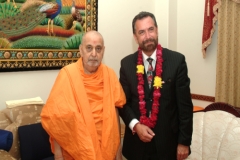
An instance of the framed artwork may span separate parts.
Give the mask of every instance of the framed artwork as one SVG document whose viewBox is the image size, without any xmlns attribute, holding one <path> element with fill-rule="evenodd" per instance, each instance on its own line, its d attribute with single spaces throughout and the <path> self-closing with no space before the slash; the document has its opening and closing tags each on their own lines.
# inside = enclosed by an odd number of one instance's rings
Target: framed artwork
<svg viewBox="0 0 240 160">
<path fill-rule="evenodd" d="M 84 33 L 90 30 L 97 30 L 97 15 L 98 11 L 97 4 L 97 0 L 0 0 L 0 72 L 9 71 L 43 70 L 50 69 L 58 69 L 73 62 L 76 62 L 80 56 L 78 48 Z"/>
</svg>

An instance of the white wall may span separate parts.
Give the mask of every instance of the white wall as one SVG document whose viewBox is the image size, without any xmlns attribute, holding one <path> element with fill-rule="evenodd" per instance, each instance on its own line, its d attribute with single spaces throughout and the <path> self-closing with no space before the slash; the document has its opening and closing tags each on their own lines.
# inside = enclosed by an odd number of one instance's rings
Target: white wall
<svg viewBox="0 0 240 160">
<path fill-rule="evenodd" d="M 163 1 L 155 0 L 155 15 L 158 25 L 158 30 L 159 38 L 158 36 L 159 43 L 160 43 L 162 47 L 168 48 L 169 46 L 169 42 L 168 44 L 169 38 L 169 20 L 169 6 L 170 8 L 169 3 L 171 2 L 167 1 Z M 150 9 L 149 12 L 152 12 Z"/>
<path fill-rule="evenodd" d="M 177 51 L 181 52 L 181 53 L 185 54 L 189 72 L 189 76 L 191 79 L 191 93 L 206 95 L 211 96 L 215 96 L 216 67 L 217 45 L 217 33 L 214 34 L 213 41 L 207 51 L 207 55 L 205 59 L 202 58 L 202 54 L 201 49 L 202 45 L 202 32 L 204 16 L 204 7 L 205 1 L 178 1 L 177 10 Z M 212 102 L 208 102 L 193 100 L 193 104 L 200 106 L 205 106 Z"/>
<path fill-rule="evenodd" d="M 47 71 L 36 71 L 16 72 L 6 72 L 0 73 L 0 109 L 5 108 L 5 101 L 11 100 L 33 98 L 39 96 L 43 99 L 44 103 L 46 101 L 53 84 L 58 73 L 58 70 L 49 70 Z"/>
<path fill-rule="evenodd" d="M 149 1 L 143 0 L 120 1 L 114 0 L 98 0 L 98 31 L 104 36 L 106 48 L 103 62 L 113 68 L 118 76 L 120 64 L 120 59 L 136 50 L 137 46 L 133 38 L 131 25 L 133 17 L 142 10 L 154 13 L 157 19 L 159 28 L 159 41 L 163 46 L 183 53 L 186 57 L 189 70 L 189 76 L 191 79 L 191 89 L 192 93 L 205 95 L 214 96 L 215 90 L 216 46 L 217 36 L 215 33 L 213 40 L 213 44 L 208 49 L 206 60 L 202 58 L 201 50 L 201 46 L 203 19 L 204 1 L 180 1 L 174 0 L 170 1 L 165 1 L 153 0 Z M 0 73 L 0 109 L 5 108 L 5 101 L 10 100 L 28 98 L 39 96 L 45 101 L 46 101 L 52 86 L 58 73 L 58 70 L 51 70 L 47 71 L 10 72 Z M 207 102 L 194 100 L 194 105 L 204 106 L 210 102 Z"/>
<path fill-rule="evenodd" d="M 98 31 L 103 35 L 105 42 L 105 47 L 104 63 L 113 68 L 118 76 L 120 65 L 120 60 L 127 55 L 132 53 L 136 51 L 138 46 L 137 46 L 133 37 L 132 28 L 132 21 L 133 17 L 141 11 L 145 10 L 146 11 L 150 11 L 154 12 L 154 1 L 138 0 L 125 1 L 109 0 L 105 0 L 103 1 L 99 1 L 98 6 L 99 6 L 98 19 Z"/>
</svg>

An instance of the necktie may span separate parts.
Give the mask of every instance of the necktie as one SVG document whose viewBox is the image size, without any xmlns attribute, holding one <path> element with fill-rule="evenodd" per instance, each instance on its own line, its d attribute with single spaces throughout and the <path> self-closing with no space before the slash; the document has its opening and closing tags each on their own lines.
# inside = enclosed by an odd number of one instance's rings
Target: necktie
<svg viewBox="0 0 240 160">
<path fill-rule="evenodd" d="M 150 89 L 151 87 L 153 76 L 153 72 L 152 61 L 153 59 L 152 58 L 148 58 L 147 60 L 149 63 L 147 73 L 147 78 L 149 86 Z"/>
</svg>

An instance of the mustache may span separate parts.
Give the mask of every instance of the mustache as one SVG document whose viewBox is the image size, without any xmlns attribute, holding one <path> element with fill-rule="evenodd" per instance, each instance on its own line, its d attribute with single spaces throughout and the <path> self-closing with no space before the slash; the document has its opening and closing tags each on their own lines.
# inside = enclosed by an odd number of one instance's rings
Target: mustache
<svg viewBox="0 0 240 160">
<path fill-rule="evenodd" d="M 148 39 L 144 41 L 143 40 L 143 44 L 145 44 L 149 42 L 155 42 L 155 40 L 151 38 Z"/>
<path fill-rule="evenodd" d="M 97 61 L 98 63 L 98 58 L 89 58 L 88 61 Z"/>
</svg>

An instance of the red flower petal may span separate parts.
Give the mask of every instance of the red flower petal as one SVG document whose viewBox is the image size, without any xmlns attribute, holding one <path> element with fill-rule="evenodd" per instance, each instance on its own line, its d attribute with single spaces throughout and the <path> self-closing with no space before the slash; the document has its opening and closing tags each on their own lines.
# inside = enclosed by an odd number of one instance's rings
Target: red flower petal
<svg viewBox="0 0 240 160">
<path fill-rule="evenodd" d="M 151 116 L 150 118 L 146 117 L 146 112 L 147 114 L 146 106 L 145 108 L 146 102 L 142 99 L 144 99 L 144 81 L 143 74 L 139 73 L 137 75 L 138 80 L 138 84 L 137 88 L 139 96 L 139 109 L 141 114 L 140 118 L 140 122 L 150 127 L 150 128 L 154 128 L 156 124 L 157 119 L 157 115 L 159 111 L 160 104 L 159 103 L 159 99 L 161 95 L 160 90 L 160 88 L 158 88 L 154 87 L 153 98 L 152 108 L 151 113 L 152 111 Z M 162 71 L 162 61 L 163 63 L 162 54 L 162 48 L 160 44 L 159 43 L 157 47 L 157 51 L 156 58 L 157 56 L 156 71 L 156 76 L 161 77 Z M 142 51 L 140 47 L 138 49 L 138 55 L 137 64 L 139 65 L 143 65 L 143 62 Z"/>
</svg>

